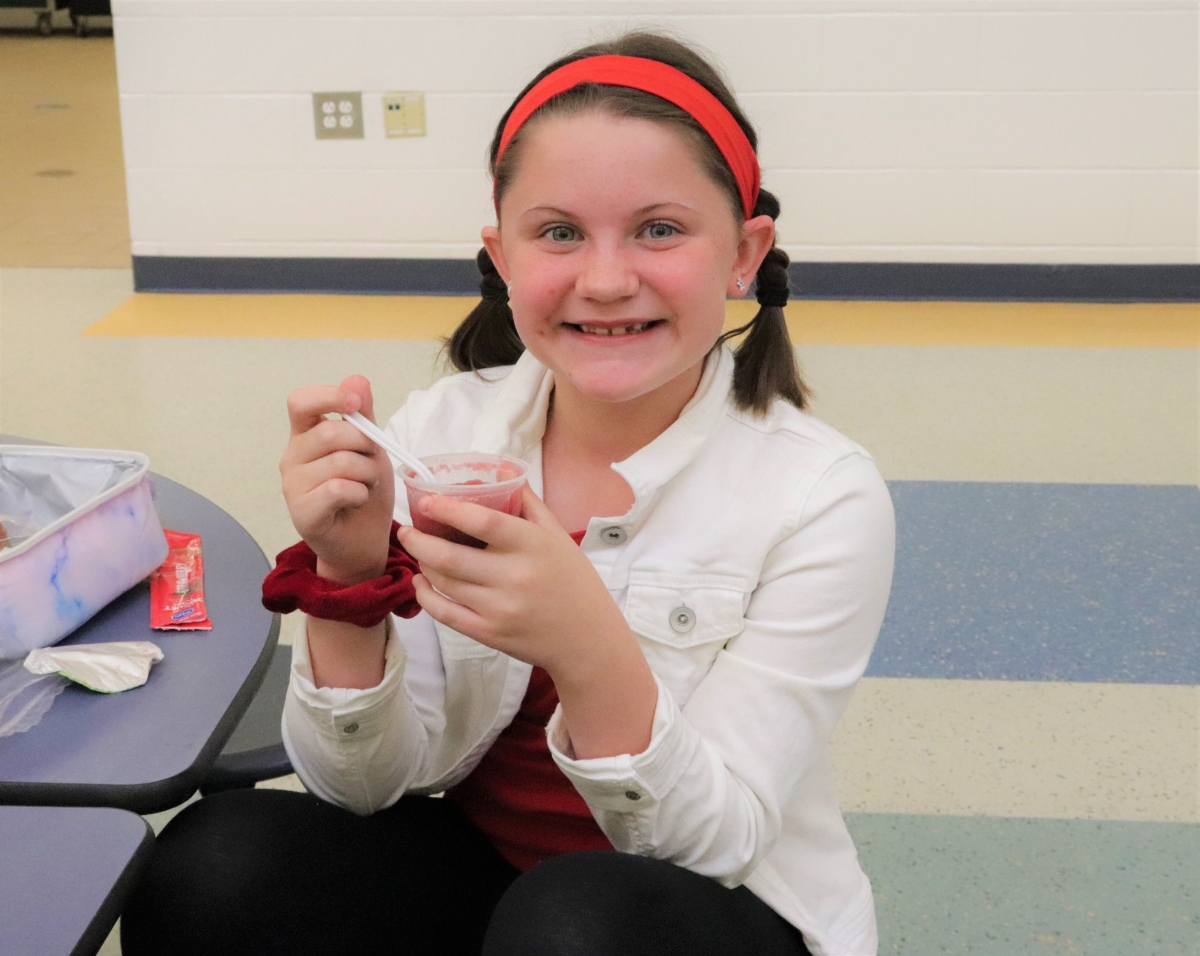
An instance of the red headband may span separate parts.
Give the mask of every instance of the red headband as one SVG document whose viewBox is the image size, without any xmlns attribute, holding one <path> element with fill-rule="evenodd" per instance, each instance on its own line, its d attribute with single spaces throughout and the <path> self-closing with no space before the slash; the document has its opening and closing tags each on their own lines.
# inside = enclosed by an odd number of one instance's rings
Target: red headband
<svg viewBox="0 0 1200 956">
<path fill-rule="evenodd" d="M 746 218 L 751 218 L 758 198 L 761 176 L 758 159 L 744 131 L 725 106 L 702 85 L 674 67 L 652 59 L 615 55 L 601 55 L 573 61 L 545 76 L 532 87 L 512 109 L 504 126 L 496 156 L 498 164 L 514 135 L 536 110 L 553 98 L 577 86 L 587 83 L 631 88 L 655 95 L 682 109 L 698 122 L 715 144 L 735 177 Z"/>
</svg>

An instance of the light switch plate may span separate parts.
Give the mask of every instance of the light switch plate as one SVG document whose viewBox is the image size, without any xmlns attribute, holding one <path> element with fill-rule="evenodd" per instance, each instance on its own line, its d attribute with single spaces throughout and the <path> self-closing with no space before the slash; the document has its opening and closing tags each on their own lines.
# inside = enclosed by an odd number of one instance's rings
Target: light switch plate
<svg viewBox="0 0 1200 956">
<path fill-rule="evenodd" d="M 317 139 L 363 139 L 362 105 L 360 92 L 320 92 L 312 94 L 315 134 Z"/>
<path fill-rule="evenodd" d="M 425 105 L 423 92 L 392 92 L 382 94 L 386 137 L 410 137 L 426 135 Z"/>
</svg>

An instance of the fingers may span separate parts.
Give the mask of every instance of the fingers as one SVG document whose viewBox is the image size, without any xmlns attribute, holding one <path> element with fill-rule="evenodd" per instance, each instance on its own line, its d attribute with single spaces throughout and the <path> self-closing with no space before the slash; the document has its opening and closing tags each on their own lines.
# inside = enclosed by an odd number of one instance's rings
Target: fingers
<svg viewBox="0 0 1200 956">
<path fill-rule="evenodd" d="M 285 479 L 292 488 L 300 493 L 305 493 L 328 481 L 338 479 L 353 481 L 371 489 L 381 480 L 380 461 L 375 457 L 348 450 L 338 450 L 309 462 L 297 465 Z"/>
<path fill-rule="evenodd" d="M 286 466 L 302 465 L 339 452 L 347 452 L 371 459 L 379 457 L 380 452 L 375 444 L 352 425 L 341 420 L 323 419 L 304 432 L 293 434 L 284 453 L 282 464 Z"/>
<path fill-rule="evenodd" d="M 520 519 L 478 504 L 457 500 L 446 496 L 429 494 L 418 500 L 416 507 L 426 516 L 457 529 L 503 551 L 513 550 L 519 547 L 525 523 Z"/>
<path fill-rule="evenodd" d="M 496 603 L 489 588 L 442 574 L 431 568 L 423 565 L 420 572 L 439 595 L 461 606 L 468 608 L 480 617 L 493 618 L 496 610 L 492 605 Z"/>
<path fill-rule="evenodd" d="M 376 422 L 373 407 L 373 396 L 370 381 L 363 375 L 352 375 L 344 379 L 339 388 L 343 391 L 358 396 L 360 404 L 357 410 L 374 423 Z"/>
<path fill-rule="evenodd" d="M 381 482 L 387 482 L 391 462 L 376 452 L 373 444 L 345 422 L 326 420 L 308 432 L 292 438 L 280 464 L 284 496 L 295 525 L 302 534 L 323 533 L 339 514 L 366 505 Z M 385 498 L 390 498 L 390 490 L 385 488 L 381 490 Z M 336 447 L 343 442 L 350 444 L 352 448 Z"/>
<path fill-rule="evenodd" d="M 522 510 L 522 517 L 536 526 L 553 529 L 565 534 L 565 529 L 541 499 L 535 494 L 527 483 L 523 487 Z"/>
<path fill-rule="evenodd" d="M 474 636 L 478 639 L 485 634 L 486 621 L 468 607 L 454 601 L 435 590 L 428 578 L 421 573 L 412 578 L 418 604 L 436 620 L 460 633 Z"/>
<path fill-rule="evenodd" d="M 364 395 L 355 390 L 325 385 L 302 387 L 289 394 L 287 402 L 289 420 L 293 436 L 306 432 L 319 424 L 328 413 L 348 414 L 361 410 Z M 354 378 L 356 387 L 367 380 L 359 376 L 352 376 L 347 382 Z M 370 396 L 369 382 L 365 388 L 366 398 Z"/>
<path fill-rule="evenodd" d="M 322 513 L 328 511 L 331 516 L 340 510 L 364 505 L 381 479 L 378 461 L 354 452 L 341 451 L 283 471 L 283 492 L 295 519 L 310 525 L 323 523 Z"/>
<path fill-rule="evenodd" d="M 434 576 L 438 575 L 473 584 L 486 584 L 495 581 L 497 554 L 460 544 L 450 542 L 408 526 L 402 526 L 399 533 L 401 544 L 421 565 L 423 570 Z M 439 582 L 438 587 L 444 590 Z"/>
<path fill-rule="evenodd" d="M 370 490 L 361 482 L 337 478 L 325 482 L 289 500 L 293 522 L 302 535 L 324 531 L 334 520 L 340 512 L 361 507 L 369 500 Z"/>
</svg>

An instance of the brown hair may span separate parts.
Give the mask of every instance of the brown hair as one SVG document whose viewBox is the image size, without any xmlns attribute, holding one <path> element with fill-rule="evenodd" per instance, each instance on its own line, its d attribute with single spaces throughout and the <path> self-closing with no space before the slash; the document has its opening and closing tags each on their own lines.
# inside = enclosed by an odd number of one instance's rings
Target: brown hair
<svg viewBox="0 0 1200 956">
<path fill-rule="evenodd" d="M 757 271 L 755 284 L 759 310 L 749 324 L 722 334 L 715 348 L 732 338 L 748 332 L 735 351 L 733 398 L 738 407 L 762 415 L 777 397 L 801 409 L 807 408 L 809 391 L 802 381 L 782 309 L 789 296 L 788 256 L 774 245 Z M 758 141 L 754 130 L 717 70 L 687 45 L 663 35 L 631 31 L 614 40 L 581 48 L 548 65 L 525 87 L 499 121 L 489 150 L 489 169 L 494 179 L 497 204 L 511 183 L 518 168 L 521 137 L 528 123 L 512 138 L 499 164 L 496 160 L 501 135 L 509 114 L 529 89 L 547 75 L 565 64 L 588 57 L 611 54 L 653 59 L 671 65 L 704 86 L 729 110 L 755 149 Z M 584 83 L 550 100 L 531 116 L 572 115 L 600 108 L 620 117 L 642 118 L 670 124 L 680 129 L 696 147 L 706 173 L 727 193 L 738 222 L 744 214 L 735 178 L 718 149 L 696 120 L 680 108 L 652 94 L 623 87 Z M 485 248 L 476 256 L 481 275 L 481 300 L 446 342 L 445 351 L 452 365 L 462 372 L 516 363 L 524 349 L 515 327 L 505 286 Z M 763 188 L 752 214 L 778 217 L 781 208 L 776 197 Z"/>
</svg>

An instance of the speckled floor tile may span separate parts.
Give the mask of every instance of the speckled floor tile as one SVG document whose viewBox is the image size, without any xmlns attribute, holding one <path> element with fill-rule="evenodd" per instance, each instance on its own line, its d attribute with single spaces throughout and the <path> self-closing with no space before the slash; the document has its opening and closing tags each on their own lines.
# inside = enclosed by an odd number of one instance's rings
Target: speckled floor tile
<svg viewBox="0 0 1200 956">
<path fill-rule="evenodd" d="M 0 34 L 0 101 L 6 126 L 0 144 L 0 264 L 7 266 L 109 267 L 129 266 L 130 241 L 113 37 L 91 37 L 86 44 L 61 33 L 47 39 L 25 32 Z M 26 9 L 15 22 L 8 10 L 7 27 L 21 23 L 27 31 L 34 11 Z"/>
<path fill-rule="evenodd" d="M 864 679 L 834 734 L 834 757 L 842 806 L 853 811 L 1200 822 L 1200 687 L 1164 685 L 897 679 Z"/>
<path fill-rule="evenodd" d="M 975 956 L 1042 956 L 1071 953 L 1083 956 L 1191 956 L 1200 951 L 1200 885 L 1196 869 L 1200 854 L 1200 826 L 1181 824 L 973 818 L 866 814 L 848 816 L 847 821 L 875 890 L 880 932 L 880 953 L 925 956 L 948 953 Z"/>
<path fill-rule="evenodd" d="M 885 953 L 1078 953 L 1164 956 L 1195 951 L 1195 908 L 1169 876 L 1195 855 L 1195 822 L 1133 838 L 1117 825 L 1038 821 L 904 815 L 919 813 L 1197 820 L 1197 689 L 1179 686 L 868 679 L 852 703 L 835 739 L 840 786 L 847 809 L 873 812 L 850 818 L 877 889 Z M 295 540 L 278 492 L 276 462 L 287 432 L 282 399 L 294 386 L 362 371 L 377 384 L 380 408 L 391 410 L 434 377 L 435 342 L 177 339 L 80 337 L 80 333 L 131 293 L 128 270 L 0 270 L 0 429 L 55 441 L 145 450 L 158 471 L 192 486 L 234 514 L 269 553 Z M 875 452 L 888 478 L 1034 481 L 1173 482 L 1196 480 L 1196 356 L 1183 350 L 1064 350 L 810 347 L 805 360 L 819 391 L 817 412 Z M 1110 634 L 1154 632 L 1138 615 L 1165 597 L 1187 605 L 1196 596 L 1170 574 L 1172 554 L 1160 544 L 1177 539 L 1183 525 L 1150 515 L 1130 539 L 1112 514 L 1107 542 L 1133 542 L 1119 551 L 1088 551 L 1064 563 L 1053 556 L 1059 529 L 1069 536 L 1088 515 L 1069 502 L 1064 513 L 1010 509 L 1018 528 L 1033 522 L 1035 534 L 1010 534 L 999 549 L 985 542 L 1002 510 L 980 512 L 933 493 L 934 531 L 921 542 L 904 538 L 913 497 L 896 485 L 903 548 L 914 560 L 898 573 L 897 608 L 907 608 L 910 636 L 896 645 L 885 631 L 877 666 L 910 666 L 909 644 L 930 638 L 913 621 L 932 614 L 945 641 L 923 644 L 935 668 L 977 673 L 1010 639 L 981 627 L 986 642 L 962 658 L 943 653 L 965 630 L 952 624 L 953 590 L 926 607 L 903 596 L 939 571 L 942 586 L 972 587 L 975 606 L 1008 621 L 1087 621 L 1088 567 L 1141 603 L 1112 603 L 1107 582 L 1099 603 Z M 999 658 L 1009 677 L 1036 663 L 1041 677 L 1078 662 L 1052 641 L 1041 656 L 1026 653 L 1024 638 L 1058 632 L 1026 628 Z M 1005 587 L 1037 572 L 1041 596 L 1053 585 L 1076 601 L 1072 608 L 1004 602 Z M 949 541 L 957 558 L 943 572 L 930 564 Z M 1100 417 L 1108 383 L 1122 401 Z M 1120 655 L 1124 674 L 1154 674 L 1153 667 L 1137 669 Z M 102 952 L 120 954 L 115 931 Z M 1126 651 L 1156 649 L 1136 640 Z"/>
<path fill-rule="evenodd" d="M 270 556 L 297 540 L 281 496 L 277 463 L 287 439 L 286 395 L 298 385 L 336 381 L 351 373 L 367 374 L 375 387 L 377 406 L 386 416 L 400 406 L 411 389 L 425 387 L 436 377 L 436 341 L 341 341 L 120 338 L 80 337 L 82 331 L 131 294 L 132 282 L 129 270 L 57 269 L 0 269 L 0 431 L 71 445 L 136 449 L 149 455 L 154 470 L 191 487 L 234 515 Z M 285 619 L 282 639 L 290 642 L 295 620 Z"/>
<path fill-rule="evenodd" d="M 1200 349 L 1036 348 L 800 345 L 798 352 L 807 377 L 816 391 L 814 413 L 869 449 L 886 479 L 902 480 L 1200 484 Z"/>
<path fill-rule="evenodd" d="M 868 672 L 871 676 L 1029 680 L 1110 681 L 1200 685 L 1200 489 L 1195 486 L 1070 485 L 935 482 L 891 482 L 890 488 L 897 515 L 897 559 L 890 604 Z"/>
</svg>

